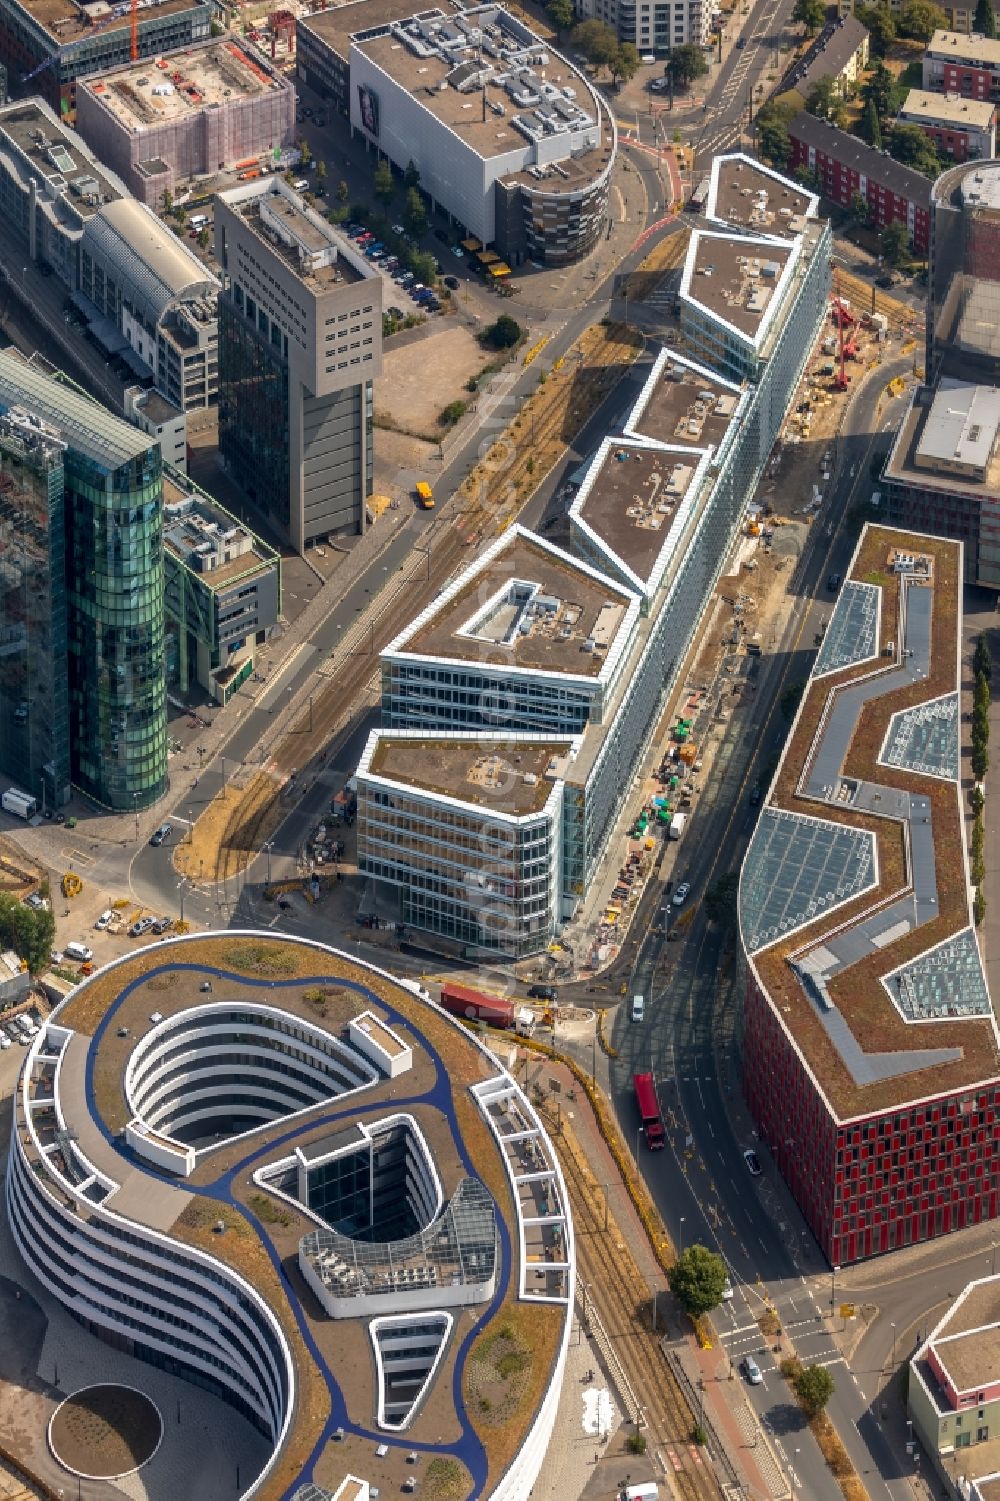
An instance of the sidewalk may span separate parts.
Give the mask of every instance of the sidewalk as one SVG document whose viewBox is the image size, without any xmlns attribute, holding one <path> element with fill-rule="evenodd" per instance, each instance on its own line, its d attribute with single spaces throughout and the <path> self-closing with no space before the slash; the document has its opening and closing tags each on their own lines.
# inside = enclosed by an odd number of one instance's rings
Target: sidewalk
<svg viewBox="0 0 1000 1501">
<path fill-rule="evenodd" d="M 713 1429 L 719 1444 L 743 1480 L 749 1496 L 768 1501 L 787 1494 L 787 1484 L 776 1490 L 775 1474 L 782 1480 L 766 1441 L 751 1412 L 749 1423 L 740 1388 L 725 1377 L 726 1355 L 719 1347 L 704 1352 L 698 1348 L 688 1320 L 675 1304 L 665 1278 L 590 1107 L 568 1067 L 546 1059 L 545 1073 L 559 1080 L 562 1088 L 561 1100 L 568 1101 L 571 1087 L 576 1093 L 571 1105 L 562 1107 L 599 1183 L 608 1184 L 609 1210 L 657 1302 L 658 1314 L 665 1336 L 664 1344 L 679 1356 L 684 1367 L 703 1379 L 705 1426 Z M 538 1054 L 526 1053 L 530 1062 L 538 1062 Z M 608 1477 L 611 1488 L 620 1476 Z"/>
</svg>

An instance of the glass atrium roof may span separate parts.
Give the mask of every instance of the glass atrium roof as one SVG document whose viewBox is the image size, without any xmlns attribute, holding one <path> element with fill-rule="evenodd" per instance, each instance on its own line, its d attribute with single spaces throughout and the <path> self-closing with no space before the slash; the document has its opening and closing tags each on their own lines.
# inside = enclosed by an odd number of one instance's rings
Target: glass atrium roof
<svg viewBox="0 0 1000 1501">
<path fill-rule="evenodd" d="M 971 929 L 966 928 L 952 939 L 920 956 L 885 979 L 884 983 L 898 1008 L 909 1022 L 990 1015 L 991 1004 L 976 939 Z"/>
<path fill-rule="evenodd" d="M 393 1241 L 363 1242 L 329 1229 L 316 1229 L 303 1236 L 299 1250 L 314 1263 L 321 1280 L 339 1297 L 391 1294 L 437 1286 L 479 1284 L 489 1281 L 495 1273 L 497 1250 L 495 1204 L 481 1180 L 464 1177 L 443 1212 L 431 1225 L 413 1235 Z"/>
<path fill-rule="evenodd" d="M 959 775 L 959 702 L 957 693 L 951 693 L 898 713 L 891 719 L 880 757 L 882 763 L 912 772 L 957 780 Z"/>
<path fill-rule="evenodd" d="M 763 809 L 745 859 L 740 890 L 740 916 L 747 949 L 753 953 L 871 887 L 876 881 L 875 837 L 872 833 L 773 808 Z"/>
<path fill-rule="evenodd" d="M 877 586 L 853 581 L 844 582 L 813 667 L 813 677 L 829 673 L 875 656 L 878 648 L 878 619 L 881 591 Z"/>
</svg>

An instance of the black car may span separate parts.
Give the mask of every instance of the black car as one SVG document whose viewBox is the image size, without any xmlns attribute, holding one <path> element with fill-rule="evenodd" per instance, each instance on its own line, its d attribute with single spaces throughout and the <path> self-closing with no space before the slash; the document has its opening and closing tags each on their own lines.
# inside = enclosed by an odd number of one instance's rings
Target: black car
<svg viewBox="0 0 1000 1501">
<path fill-rule="evenodd" d="M 746 45 L 746 39 L 741 36 L 736 43 L 736 50 L 742 50 Z"/>
<path fill-rule="evenodd" d="M 896 283 L 895 279 L 890 273 L 881 273 L 875 279 L 875 286 L 882 289 L 890 289 L 894 287 Z"/>
<path fill-rule="evenodd" d="M 435 228 L 433 232 L 435 238 L 445 245 L 450 244 L 450 238 L 447 232 L 440 228 Z"/>
<path fill-rule="evenodd" d="M 827 587 L 829 591 L 835 593 L 839 590 L 842 580 L 840 573 L 833 572 L 828 576 L 827 583 Z"/>
<path fill-rule="evenodd" d="M 530 987 L 528 991 L 529 998 L 552 1002 L 556 1001 L 557 997 L 557 992 L 556 988 L 548 985 L 537 984 Z"/>
<path fill-rule="evenodd" d="M 443 280 L 446 287 L 453 291 L 458 291 L 460 284 L 458 278 L 452 275 L 445 275 Z"/>
</svg>

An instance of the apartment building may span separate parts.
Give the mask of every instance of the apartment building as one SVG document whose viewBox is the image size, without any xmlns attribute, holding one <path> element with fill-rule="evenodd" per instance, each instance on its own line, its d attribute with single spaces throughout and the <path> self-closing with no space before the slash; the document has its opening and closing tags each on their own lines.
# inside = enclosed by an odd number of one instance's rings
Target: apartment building
<svg viewBox="0 0 1000 1501">
<path fill-rule="evenodd" d="M 823 196 L 843 207 L 851 208 L 858 196 L 867 203 L 870 223 L 880 230 L 895 222 L 904 224 L 915 250 L 926 254 L 929 241 L 930 200 L 931 183 L 926 177 L 829 122 L 803 111 L 788 126 L 792 149 L 789 167 L 812 173 Z"/>
</svg>

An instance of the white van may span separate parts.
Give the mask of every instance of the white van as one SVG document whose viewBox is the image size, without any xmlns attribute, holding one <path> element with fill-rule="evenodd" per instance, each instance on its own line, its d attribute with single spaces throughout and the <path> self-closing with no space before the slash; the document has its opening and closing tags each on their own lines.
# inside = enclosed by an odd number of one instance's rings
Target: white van
<svg viewBox="0 0 1000 1501">
<path fill-rule="evenodd" d="M 84 963 L 92 961 L 93 957 L 93 951 L 82 942 L 72 941 L 65 946 L 64 955 L 69 959 Z"/>
<path fill-rule="evenodd" d="M 632 999 L 631 1014 L 631 1019 L 633 1023 L 641 1023 L 644 1018 L 644 996 L 640 994 L 635 994 Z"/>
</svg>

